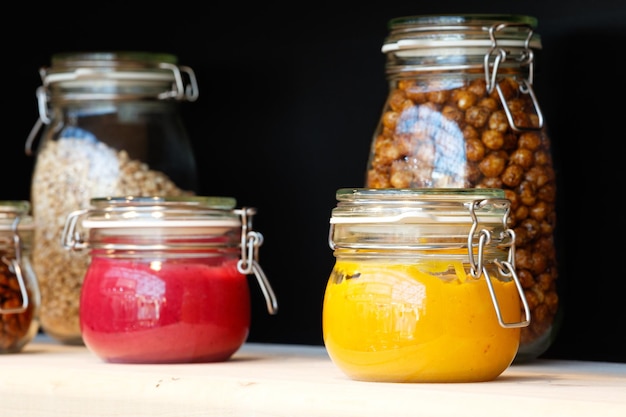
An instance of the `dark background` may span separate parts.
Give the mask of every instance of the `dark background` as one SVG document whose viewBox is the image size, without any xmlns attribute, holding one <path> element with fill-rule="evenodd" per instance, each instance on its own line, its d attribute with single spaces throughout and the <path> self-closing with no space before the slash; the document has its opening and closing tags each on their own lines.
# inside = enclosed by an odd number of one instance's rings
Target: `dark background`
<svg viewBox="0 0 626 417">
<path fill-rule="evenodd" d="M 18 3 L 3 25 L 3 138 L 0 199 L 29 199 L 30 180 L 34 159 L 24 154 L 24 143 L 38 116 L 35 91 L 41 84 L 38 71 L 56 52 L 90 50 L 140 50 L 172 53 L 195 71 L 201 93 L 198 102 L 182 104 L 181 112 L 191 138 L 199 168 L 200 194 L 234 196 L 240 205 L 259 208 L 254 225 L 266 237 L 259 260 L 278 297 L 279 313 L 270 317 L 257 282 L 252 277 L 253 321 L 249 341 L 321 344 L 321 306 L 323 293 L 334 259 L 327 243 L 328 223 L 337 188 L 362 186 L 370 141 L 387 93 L 382 46 L 389 18 L 418 14 L 479 12 L 528 14 L 539 18 L 538 32 L 543 40 L 543 51 L 537 58 L 535 89 L 551 135 L 559 185 L 557 243 L 560 265 L 561 297 L 565 305 L 563 325 L 553 346 L 542 356 L 553 358 L 626 362 L 626 274 L 624 270 L 624 222 L 623 195 L 626 92 L 622 62 L 626 48 L 626 3 L 613 1 L 441 1 L 431 2 L 385 2 L 367 7 L 345 8 L 305 2 L 273 9 L 266 5 L 222 4 L 180 1 L 163 8 L 131 6 L 132 2 L 83 3 L 79 6 L 47 2 L 44 7 Z"/>
</svg>

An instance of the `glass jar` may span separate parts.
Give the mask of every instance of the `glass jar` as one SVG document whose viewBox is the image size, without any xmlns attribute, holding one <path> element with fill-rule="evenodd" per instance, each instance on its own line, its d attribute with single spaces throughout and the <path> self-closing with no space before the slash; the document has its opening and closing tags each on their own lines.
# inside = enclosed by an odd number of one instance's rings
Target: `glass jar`
<svg viewBox="0 0 626 417">
<path fill-rule="evenodd" d="M 82 286 L 80 305 L 80 324 L 85 345 L 102 360 L 117 363 L 169 363 L 225 361 L 240 348 L 248 336 L 250 325 L 250 297 L 246 274 L 255 274 L 267 301 L 268 312 L 276 314 L 277 303 L 272 289 L 257 260 L 259 247 L 264 237 L 252 229 L 253 208 L 235 209 L 235 199 L 227 197 L 111 197 L 91 199 L 91 208 L 70 213 L 63 231 L 64 248 L 76 251 L 89 250 L 92 258 Z"/>
<path fill-rule="evenodd" d="M 324 343 L 331 359 L 342 371 L 354 380 L 384 382 L 481 382 L 495 379 L 511 364 L 518 350 L 521 329 L 529 324 L 530 312 L 514 264 L 514 232 L 506 226 L 510 204 L 500 189 L 341 189 L 336 192 L 338 203 L 331 213 L 329 239 L 336 261 L 326 287 L 323 303 L 323 331 Z"/>
<path fill-rule="evenodd" d="M 386 73 L 389 84 L 389 91 L 380 119 L 373 136 L 365 183 L 368 188 L 502 188 L 512 205 L 507 225 L 515 231 L 517 272 L 532 312 L 531 325 L 521 330 L 521 343 L 516 361 L 530 360 L 544 353 L 552 343 L 560 324 L 562 312 L 557 283 L 558 273 L 554 236 L 556 221 L 556 181 L 551 152 L 551 145 L 539 104 L 533 90 L 535 52 L 541 49 L 541 39 L 535 32 L 537 21 L 534 17 L 515 15 L 469 15 L 404 16 L 392 20 L 382 50 L 386 55 Z"/>
<path fill-rule="evenodd" d="M 31 264 L 31 247 L 33 236 L 33 222 L 30 213 L 30 201 L 0 201 L 0 353 L 17 353 L 36 336 L 39 329 L 39 322 L 40 294 L 37 280 Z"/>
<path fill-rule="evenodd" d="M 87 254 L 65 251 L 61 244 L 61 234 L 67 215 L 72 211 L 88 207 L 91 198 L 118 195 L 176 196 L 194 194 L 196 189 L 196 166 L 191 144 L 179 113 L 179 102 L 197 100 L 198 92 L 194 74 L 190 68 L 177 65 L 177 59 L 174 55 L 137 52 L 85 52 L 52 55 L 51 66 L 40 69 L 43 85 L 37 89 L 40 116 L 26 142 L 26 152 L 30 154 L 37 135 L 41 133 L 31 184 L 31 202 L 36 226 L 33 253 L 33 264 L 39 280 L 42 294 L 41 323 L 43 330 L 51 337 L 67 344 L 83 344 L 79 326 L 79 299 L 80 289 L 89 261 Z"/>
</svg>

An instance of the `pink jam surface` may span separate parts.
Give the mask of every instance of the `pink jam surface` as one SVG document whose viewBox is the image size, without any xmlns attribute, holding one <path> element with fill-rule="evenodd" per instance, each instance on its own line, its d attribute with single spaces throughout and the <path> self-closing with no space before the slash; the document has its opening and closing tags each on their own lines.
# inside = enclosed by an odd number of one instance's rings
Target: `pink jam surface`
<svg viewBox="0 0 626 417">
<path fill-rule="evenodd" d="M 142 260 L 107 258 L 94 256 L 83 282 L 80 303 L 80 326 L 85 345 L 94 353 L 105 361 L 119 363 L 160 363 L 213 362 L 227 360 L 242 346 L 248 336 L 250 324 L 250 294 L 246 276 L 238 272 L 236 267 L 237 259 L 204 258 L 170 259 L 154 262 Z"/>
</svg>

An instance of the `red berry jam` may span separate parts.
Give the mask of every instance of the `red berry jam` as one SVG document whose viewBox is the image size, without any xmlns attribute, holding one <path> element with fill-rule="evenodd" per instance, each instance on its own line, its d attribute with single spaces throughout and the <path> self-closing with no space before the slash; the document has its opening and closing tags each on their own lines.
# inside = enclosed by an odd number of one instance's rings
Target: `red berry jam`
<svg viewBox="0 0 626 417">
<path fill-rule="evenodd" d="M 242 346 L 248 336 L 250 324 L 250 294 L 246 276 L 237 270 L 237 259 L 227 259 L 221 256 L 203 257 L 172 257 L 150 260 L 146 258 L 117 258 L 93 256 L 83 283 L 80 302 L 80 322 L 83 339 L 88 348 L 105 361 L 117 363 L 158 363 L 213 362 L 227 360 Z"/>
</svg>

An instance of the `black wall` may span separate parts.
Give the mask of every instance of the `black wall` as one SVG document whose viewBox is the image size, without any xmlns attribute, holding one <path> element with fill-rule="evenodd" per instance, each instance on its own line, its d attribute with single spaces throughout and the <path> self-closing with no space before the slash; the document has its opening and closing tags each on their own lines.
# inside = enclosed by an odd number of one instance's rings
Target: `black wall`
<svg viewBox="0 0 626 417">
<path fill-rule="evenodd" d="M 24 143 L 38 116 L 34 90 L 42 83 L 37 70 L 56 52 L 84 50 L 141 50 L 172 53 L 195 71 L 200 89 L 199 101 L 182 105 L 182 114 L 191 137 L 199 166 L 200 194 L 236 196 L 239 206 L 258 207 L 254 228 L 265 235 L 260 261 L 279 299 L 279 315 L 269 316 L 257 283 L 251 278 L 254 316 L 249 341 L 321 344 L 321 305 L 324 288 L 335 258 L 327 244 L 328 221 L 338 188 L 362 186 L 371 137 L 387 92 L 381 49 L 389 18 L 415 14 L 477 12 L 517 13 L 537 16 L 544 50 L 538 58 L 535 88 L 553 140 L 553 154 L 559 178 L 559 196 L 557 237 L 565 318 L 556 342 L 543 357 L 626 362 L 626 286 L 621 239 L 625 237 L 623 198 L 626 91 L 622 63 L 626 44 L 626 3 L 605 0 L 587 1 L 567 0 L 522 2 L 445 0 L 436 2 L 389 2 L 358 8 L 321 7 L 311 2 L 273 9 L 266 5 L 221 4 L 179 1 L 168 7 L 128 10 L 129 2 L 84 3 L 80 7 L 60 9 L 59 2 L 40 7 L 16 3 L 17 12 L 4 14 L 3 37 L 3 130 L 0 199 L 28 199 L 33 159 L 24 154 Z"/>
</svg>

